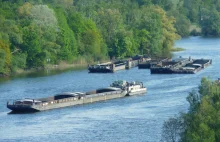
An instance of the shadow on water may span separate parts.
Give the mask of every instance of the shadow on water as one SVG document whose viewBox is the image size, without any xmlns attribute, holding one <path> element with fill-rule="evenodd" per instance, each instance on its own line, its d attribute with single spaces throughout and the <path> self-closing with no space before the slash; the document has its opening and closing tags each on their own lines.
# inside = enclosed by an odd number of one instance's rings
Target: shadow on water
<svg viewBox="0 0 220 142">
<path fill-rule="evenodd" d="M 34 111 L 28 112 L 22 112 L 13 111 L 6 113 L 9 115 L 22 114 L 33 114 L 38 112 L 39 111 L 32 112 Z"/>
</svg>

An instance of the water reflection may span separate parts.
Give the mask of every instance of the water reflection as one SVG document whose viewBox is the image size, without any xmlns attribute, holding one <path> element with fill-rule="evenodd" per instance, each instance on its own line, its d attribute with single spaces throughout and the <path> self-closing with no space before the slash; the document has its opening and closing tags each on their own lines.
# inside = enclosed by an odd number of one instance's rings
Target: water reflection
<svg viewBox="0 0 220 142">
<path fill-rule="evenodd" d="M 73 71 L 77 71 L 84 70 L 87 68 L 84 66 L 80 67 L 74 67 L 73 69 L 73 67 L 65 69 L 54 69 L 48 70 L 50 69 L 35 71 L 31 72 L 27 73 L 29 72 L 25 73 L 25 72 L 20 74 L 9 76 L 11 77 L 0 77 L 0 83 L 4 83 L 4 82 L 16 79 L 23 78 L 34 78 L 48 76 L 56 75 L 64 72 Z"/>
</svg>

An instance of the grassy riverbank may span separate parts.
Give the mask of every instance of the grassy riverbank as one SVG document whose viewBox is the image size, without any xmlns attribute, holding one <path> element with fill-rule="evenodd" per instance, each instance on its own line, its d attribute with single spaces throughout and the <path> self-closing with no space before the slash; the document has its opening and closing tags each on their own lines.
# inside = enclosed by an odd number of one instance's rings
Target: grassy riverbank
<svg viewBox="0 0 220 142">
<path fill-rule="evenodd" d="M 13 76 L 25 74 L 35 73 L 41 71 L 41 72 L 44 71 L 49 71 L 47 70 L 53 71 L 60 70 L 58 71 L 63 71 L 71 69 L 84 68 L 88 67 L 87 66 L 87 64 L 69 64 L 65 62 L 62 62 L 62 63 L 54 65 L 50 64 L 46 65 L 43 69 L 43 67 L 39 68 L 33 68 L 24 70 L 26 69 L 17 69 L 14 73 L 10 74 Z"/>
<path fill-rule="evenodd" d="M 177 52 L 184 51 L 186 49 L 179 47 L 175 47 L 174 49 L 174 46 L 171 50 L 171 52 Z"/>
<path fill-rule="evenodd" d="M 16 68 L 11 74 L 7 75 L 2 75 L 2 77 L 10 77 L 23 76 L 36 74 L 47 75 L 55 74 L 63 72 L 70 70 L 73 70 L 86 69 L 89 64 L 95 64 L 104 62 L 108 62 L 110 60 L 108 59 L 107 59 L 100 61 L 86 60 L 88 59 L 82 58 L 81 57 L 75 60 L 70 63 L 66 62 L 67 61 L 62 61 L 57 64 L 47 64 L 43 67 L 33 68 L 28 69 L 24 69 Z"/>
</svg>

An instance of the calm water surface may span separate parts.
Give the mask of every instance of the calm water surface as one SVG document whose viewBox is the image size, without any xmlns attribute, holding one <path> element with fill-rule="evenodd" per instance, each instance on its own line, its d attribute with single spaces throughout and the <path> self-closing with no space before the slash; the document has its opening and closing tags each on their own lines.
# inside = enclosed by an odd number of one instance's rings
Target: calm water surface
<svg viewBox="0 0 220 142">
<path fill-rule="evenodd" d="M 49 141 L 58 142 L 62 141 L 93 142 L 125 142 L 129 141 L 136 142 L 156 142 L 160 140 L 162 126 L 164 121 L 182 111 L 183 112 L 187 111 L 188 105 L 186 101 L 186 97 L 190 91 L 197 88 L 203 76 L 208 76 L 213 79 L 220 77 L 219 73 L 220 69 L 220 39 L 214 38 L 192 37 L 176 41 L 176 46 L 185 48 L 186 50 L 182 52 L 175 53 L 176 56 L 199 58 L 213 58 L 213 65 L 202 71 L 193 75 L 151 75 L 149 70 L 139 70 L 136 68 L 120 71 L 113 74 L 88 74 L 87 70 L 69 71 L 56 75 L 36 77 L 26 77 L 16 78 L 6 81 L 0 82 L 0 141 L 33 141 Z M 35 98 L 51 96 L 57 93 L 68 91 L 86 91 L 107 86 L 114 81 L 119 80 L 141 80 L 148 89 L 148 93 L 143 96 L 137 96 L 84 105 L 52 110 L 48 111 L 29 114 L 7 114 L 10 112 L 6 107 L 6 102 L 11 99 L 28 98 Z"/>
</svg>

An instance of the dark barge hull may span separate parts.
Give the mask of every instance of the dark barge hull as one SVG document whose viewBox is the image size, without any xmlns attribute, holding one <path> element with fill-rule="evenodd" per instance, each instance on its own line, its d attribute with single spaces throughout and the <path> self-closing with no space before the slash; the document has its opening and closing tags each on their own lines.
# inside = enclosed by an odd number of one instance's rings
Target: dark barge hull
<svg viewBox="0 0 220 142">
<path fill-rule="evenodd" d="M 153 74 L 173 74 L 174 73 L 173 70 L 172 70 L 169 68 L 151 68 L 150 70 L 152 75 Z"/>
<path fill-rule="evenodd" d="M 36 109 L 28 106 L 24 107 L 26 106 L 22 107 L 14 105 L 6 105 L 8 106 L 6 107 L 14 112 L 22 112 L 20 113 L 25 112 L 37 112 L 40 111 Z"/>
<path fill-rule="evenodd" d="M 201 70 L 203 69 L 199 68 L 198 68 L 194 70 L 174 70 L 167 68 L 151 68 L 151 74 L 194 74 L 200 71 Z"/>
<path fill-rule="evenodd" d="M 142 64 L 138 64 L 138 68 L 141 69 L 150 69 L 151 67 L 151 63 L 140 63 Z"/>
<path fill-rule="evenodd" d="M 124 70 L 126 68 L 126 64 L 124 63 L 120 63 L 118 64 L 111 64 L 111 67 L 110 68 L 106 68 L 104 65 L 104 67 L 100 67 L 94 68 L 93 66 L 89 67 L 88 66 L 89 73 L 113 73 L 120 70 Z"/>
<path fill-rule="evenodd" d="M 195 60 L 191 63 L 187 63 L 186 65 L 178 67 L 152 67 L 150 68 L 151 74 L 194 74 L 198 72 L 212 64 L 212 60 L 210 59 L 197 59 Z M 187 68 L 194 68 L 192 69 L 185 69 Z"/>
<path fill-rule="evenodd" d="M 112 73 L 114 72 L 110 69 L 99 69 L 89 68 L 88 71 L 89 69 L 89 73 Z"/>
</svg>

